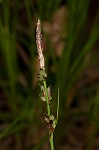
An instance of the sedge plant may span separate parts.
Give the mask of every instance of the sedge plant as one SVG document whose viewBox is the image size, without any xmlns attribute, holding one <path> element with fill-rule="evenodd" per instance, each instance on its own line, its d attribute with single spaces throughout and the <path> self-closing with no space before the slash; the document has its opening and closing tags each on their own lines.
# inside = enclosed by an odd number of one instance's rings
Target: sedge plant
<svg viewBox="0 0 99 150">
<path fill-rule="evenodd" d="M 42 101 L 46 103 L 47 111 L 48 112 L 44 114 L 44 118 L 46 122 L 48 128 L 49 134 L 49 138 L 51 150 L 55 150 L 54 149 L 53 134 L 57 124 L 58 119 L 59 107 L 59 87 L 58 90 L 58 98 L 57 111 L 57 115 L 55 116 L 51 114 L 51 102 L 52 98 L 51 95 L 51 91 L 50 87 L 47 87 L 46 78 L 47 78 L 47 74 L 45 70 L 45 62 L 43 52 L 42 39 L 41 26 L 40 19 L 38 19 L 36 31 L 36 40 L 37 50 L 39 62 L 40 67 L 40 71 L 38 75 L 38 78 L 40 82 L 41 93 L 40 98 L 41 96 Z"/>
</svg>

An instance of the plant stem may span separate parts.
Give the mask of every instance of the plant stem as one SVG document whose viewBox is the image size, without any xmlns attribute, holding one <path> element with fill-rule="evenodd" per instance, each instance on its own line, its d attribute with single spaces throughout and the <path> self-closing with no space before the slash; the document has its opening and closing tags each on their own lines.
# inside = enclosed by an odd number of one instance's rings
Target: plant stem
<svg viewBox="0 0 99 150">
<path fill-rule="evenodd" d="M 54 146 L 53 139 L 53 133 L 51 133 L 50 142 L 51 150 L 54 150 Z"/>
<path fill-rule="evenodd" d="M 47 112 L 46 117 L 47 115 L 47 120 L 46 120 L 49 131 L 49 138 L 51 150 L 54 150 L 53 137 L 53 132 L 55 128 L 55 119 L 53 115 L 49 115 L 51 114 L 50 109 L 50 102 L 49 104 L 50 98 L 48 89 L 49 87 L 47 88 L 46 80 L 45 79 L 46 75 L 45 70 L 45 65 L 44 56 L 42 51 L 43 51 L 42 41 L 41 26 L 40 20 L 38 19 L 36 31 L 36 37 L 37 51 L 40 64 L 40 70 L 41 68 L 40 73 L 40 78 L 41 76 L 40 81 L 44 82 L 43 83 L 43 89 L 44 87 L 43 91 L 44 89 L 43 93 L 45 102 L 46 100 L 47 108 Z M 51 116 L 53 119 L 50 119 Z M 42 92 L 42 89 L 41 90 Z"/>
<path fill-rule="evenodd" d="M 50 107 L 48 97 L 48 93 L 46 81 L 44 80 L 43 82 L 45 91 L 45 95 L 46 99 L 47 107 L 48 116 L 50 116 Z M 53 135 L 53 133 L 50 133 L 50 130 L 49 132 L 49 138 L 51 150 L 54 150 Z"/>
<path fill-rule="evenodd" d="M 45 94 L 47 106 L 48 117 L 50 114 L 50 107 L 48 99 L 48 94 L 46 81 L 45 80 L 43 81 L 45 92 L 46 96 Z"/>
</svg>

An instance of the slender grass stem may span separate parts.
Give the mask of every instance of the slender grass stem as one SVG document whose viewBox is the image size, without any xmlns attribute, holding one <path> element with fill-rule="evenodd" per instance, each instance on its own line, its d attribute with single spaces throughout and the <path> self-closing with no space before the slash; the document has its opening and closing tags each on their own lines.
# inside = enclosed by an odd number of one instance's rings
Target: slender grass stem
<svg viewBox="0 0 99 150">
<path fill-rule="evenodd" d="M 44 79 L 43 83 L 45 91 L 45 95 L 46 99 L 47 107 L 48 116 L 50 116 L 50 107 L 48 99 L 48 94 L 46 81 Z"/>
<path fill-rule="evenodd" d="M 45 91 L 45 95 L 46 99 L 47 107 L 48 116 L 50 116 L 50 107 L 48 99 L 48 93 L 46 81 L 44 80 L 43 82 Z M 49 137 L 51 150 L 54 150 L 54 145 L 53 138 L 53 134 L 52 132 L 50 136 L 50 130 L 49 132 Z"/>
<path fill-rule="evenodd" d="M 52 133 L 50 138 L 50 142 L 51 150 L 54 150 L 54 146 L 53 139 L 53 133 Z"/>
<path fill-rule="evenodd" d="M 43 52 L 42 39 L 41 28 L 41 24 L 39 19 L 38 18 L 36 33 L 36 38 L 37 50 L 40 66 L 40 70 L 39 79 L 43 85 L 41 85 L 41 90 L 42 94 L 41 99 L 46 102 L 47 108 L 47 114 L 45 114 L 45 120 L 47 124 L 47 126 L 49 130 L 49 138 L 51 150 L 54 150 L 53 134 L 54 131 L 57 123 L 57 122 L 59 107 L 59 94 L 58 95 L 58 101 L 57 114 L 57 118 L 54 117 L 56 116 L 51 115 L 50 104 L 50 100 L 52 99 L 50 91 L 50 89 L 51 88 L 47 87 L 47 83 L 46 82 L 45 77 L 47 77 L 45 70 L 45 62 Z M 59 91 L 58 89 L 58 94 L 59 92 Z"/>
</svg>

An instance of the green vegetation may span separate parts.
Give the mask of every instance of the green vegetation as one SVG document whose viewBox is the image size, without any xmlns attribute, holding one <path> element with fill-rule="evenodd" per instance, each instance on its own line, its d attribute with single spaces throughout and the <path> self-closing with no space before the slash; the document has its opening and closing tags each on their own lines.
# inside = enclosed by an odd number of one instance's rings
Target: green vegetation
<svg viewBox="0 0 99 150">
<path fill-rule="evenodd" d="M 95 12 L 92 14 L 91 10 L 92 4 L 90 0 L 71 1 L 69 0 L 63 2 L 62 0 L 54 0 L 54 5 L 52 0 L 45 1 L 43 0 L 21 0 L 23 1 L 15 0 L 11 1 L 7 0 L 2 0 L 0 3 L 0 150 L 6 149 L 5 150 L 11 149 L 21 150 L 25 149 L 30 150 L 34 150 L 49 149 L 48 140 L 48 133 L 42 113 L 46 112 L 46 106 L 42 104 L 39 95 L 39 90 L 38 81 L 36 73 L 39 73 L 39 67 L 36 48 L 35 30 L 38 16 L 41 20 L 42 24 L 44 47 L 44 53 L 46 64 L 46 71 L 48 74 L 47 85 L 51 85 L 53 101 L 51 103 L 51 112 L 56 113 L 57 99 L 57 88 L 60 87 L 60 104 L 59 119 L 54 137 L 55 141 L 55 149 L 59 150 L 73 147 L 77 149 L 83 148 L 89 150 L 96 149 L 99 129 L 99 84 L 99 54 L 98 50 L 99 46 L 98 42 L 99 36 L 99 10 L 95 8 Z"/>
</svg>

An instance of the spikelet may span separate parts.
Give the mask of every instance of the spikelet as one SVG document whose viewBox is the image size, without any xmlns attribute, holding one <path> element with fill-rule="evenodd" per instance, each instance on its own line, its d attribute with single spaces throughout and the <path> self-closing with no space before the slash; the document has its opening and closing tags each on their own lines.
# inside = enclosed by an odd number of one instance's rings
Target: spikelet
<svg viewBox="0 0 99 150">
<path fill-rule="evenodd" d="M 45 70 L 45 65 L 43 53 L 42 39 L 41 26 L 40 19 L 38 19 L 36 31 L 36 39 L 37 51 L 40 64 L 40 68 L 41 70 Z"/>
</svg>

